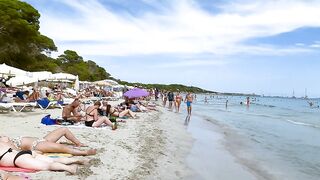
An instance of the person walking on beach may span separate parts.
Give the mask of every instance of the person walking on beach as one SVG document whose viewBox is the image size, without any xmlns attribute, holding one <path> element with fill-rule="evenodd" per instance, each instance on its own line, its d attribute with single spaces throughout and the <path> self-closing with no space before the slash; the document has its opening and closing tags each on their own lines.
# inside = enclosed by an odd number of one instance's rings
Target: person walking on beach
<svg viewBox="0 0 320 180">
<path fill-rule="evenodd" d="M 155 101 L 158 101 L 159 95 L 159 91 L 156 87 L 155 89 Z"/>
<path fill-rule="evenodd" d="M 175 100 L 175 104 L 176 112 L 179 113 L 180 109 L 181 101 L 183 101 L 183 99 L 181 95 L 180 96 L 180 92 L 179 91 L 176 95 Z"/>
<path fill-rule="evenodd" d="M 193 95 L 190 93 L 189 92 L 186 96 L 184 103 L 185 101 L 187 105 L 188 116 L 191 116 L 191 113 L 192 109 L 191 104 L 193 101 Z"/>
<path fill-rule="evenodd" d="M 162 93 L 163 97 L 163 107 L 167 106 L 166 105 L 167 99 L 167 95 L 165 91 Z"/>
<path fill-rule="evenodd" d="M 168 107 L 171 112 L 173 107 L 172 104 L 173 106 L 174 97 L 174 93 L 170 91 L 169 90 L 168 97 L 169 103 L 169 107 Z"/>
</svg>

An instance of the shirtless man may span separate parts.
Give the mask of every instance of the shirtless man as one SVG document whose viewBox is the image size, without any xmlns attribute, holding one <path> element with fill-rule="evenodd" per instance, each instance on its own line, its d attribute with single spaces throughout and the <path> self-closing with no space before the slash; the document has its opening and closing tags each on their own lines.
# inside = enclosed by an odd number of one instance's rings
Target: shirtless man
<svg viewBox="0 0 320 180">
<path fill-rule="evenodd" d="M 78 108 L 80 104 L 80 100 L 76 98 L 72 103 L 64 107 L 62 113 L 62 117 L 64 120 L 75 121 L 73 122 L 78 122 L 82 120 L 82 116 L 81 115 L 78 111 Z"/>
<path fill-rule="evenodd" d="M 187 105 L 188 116 L 189 115 L 191 115 L 191 111 L 192 109 L 191 104 L 193 101 L 193 95 L 190 93 L 189 92 L 186 96 L 184 103 L 185 101 Z"/>
</svg>

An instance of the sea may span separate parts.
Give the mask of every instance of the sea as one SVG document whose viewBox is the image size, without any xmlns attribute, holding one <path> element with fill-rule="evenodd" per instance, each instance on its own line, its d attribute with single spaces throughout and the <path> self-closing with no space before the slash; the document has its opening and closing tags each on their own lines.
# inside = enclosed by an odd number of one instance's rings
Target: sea
<svg viewBox="0 0 320 180">
<path fill-rule="evenodd" d="M 272 180 L 276 179 L 287 180 L 320 180 L 320 109 L 318 105 L 320 103 L 320 99 L 285 98 L 279 97 L 250 97 L 250 105 L 246 105 L 246 97 L 242 96 L 229 96 L 197 95 L 197 98 L 192 105 L 192 114 L 189 121 L 186 117 L 184 122 L 188 131 L 191 133 L 194 139 L 194 146 L 188 158 L 187 159 L 191 168 L 198 172 L 197 176 L 190 179 L 249 179 L 247 175 L 237 172 L 233 172 L 233 169 L 240 169 L 254 175 L 254 179 L 268 179 Z M 185 105 L 183 105 L 181 116 L 187 117 Z M 239 167 L 227 167 L 229 163 L 239 165 Z M 222 149 L 228 152 L 223 154 Z M 223 158 L 215 157 L 217 156 L 224 156 Z M 313 102 L 312 106 L 308 103 Z"/>
</svg>

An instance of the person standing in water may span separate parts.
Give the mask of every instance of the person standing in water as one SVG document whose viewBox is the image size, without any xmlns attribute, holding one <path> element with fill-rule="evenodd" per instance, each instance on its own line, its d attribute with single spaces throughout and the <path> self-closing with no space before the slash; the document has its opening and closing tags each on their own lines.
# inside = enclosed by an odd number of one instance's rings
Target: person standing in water
<svg viewBox="0 0 320 180">
<path fill-rule="evenodd" d="M 191 114 L 192 109 L 191 104 L 193 101 L 193 95 L 190 93 L 189 92 L 186 96 L 184 103 L 185 101 L 187 105 L 188 116 L 192 115 Z"/>
<path fill-rule="evenodd" d="M 208 99 L 206 95 L 204 99 L 205 104 L 208 104 Z"/>
<path fill-rule="evenodd" d="M 225 105 L 225 106 L 227 110 L 228 104 L 228 100 L 227 98 Z"/>
</svg>

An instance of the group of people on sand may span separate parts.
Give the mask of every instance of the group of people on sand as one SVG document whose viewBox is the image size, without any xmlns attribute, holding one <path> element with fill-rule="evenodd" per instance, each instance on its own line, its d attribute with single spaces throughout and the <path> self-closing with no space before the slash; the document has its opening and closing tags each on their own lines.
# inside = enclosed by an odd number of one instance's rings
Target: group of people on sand
<svg viewBox="0 0 320 180">
<path fill-rule="evenodd" d="M 172 111 L 173 109 L 174 106 L 176 111 L 176 112 L 180 112 L 180 107 L 181 103 L 183 100 L 183 99 L 179 92 L 175 93 L 177 94 L 175 96 L 174 93 L 170 91 L 169 92 L 163 91 L 165 92 L 161 92 L 160 94 L 161 100 L 162 98 L 163 107 L 166 107 L 167 103 L 167 101 L 169 102 L 168 105 L 168 109 Z"/>
<path fill-rule="evenodd" d="M 81 103 L 79 99 L 77 97 L 72 103 L 64 107 L 62 112 L 62 116 L 63 120 L 67 121 L 76 122 L 84 122 L 85 125 L 89 127 L 99 127 L 103 125 L 111 126 L 114 131 L 117 128 L 116 123 L 112 123 L 108 117 L 117 117 L 121 118 L 125 116 L 127 116 L 135 119 L 136 118 L 138 117 L 136 113 L 133 112 L 129 109 L 122 109 L 113 107 L 105 101 L 101 102 L 97 101 L 92 105 L 86 108 L 82 108 L 80 107 Z"/>
<path fill-rule="evenodd" d="M 188 114 L 192 115 L 191 114 L 191 104 L 193 101 L 193 96 L 191 93 L 187 93 L 186 97 L 183 99 L 182 95 L 178 91 L 175 95 L 174 93 L 170 91 L 169 92 L 163 91 L 165 92 L 161 92 L 160 94 L 162 101 L 163 107 L 166 107 L 167 103 L 168 100 L 169 104 L 168 102 L 168 108 L 171 112 L 172 111 L 174 106 L 176 112 L 178 113 L 180 112 L 180 108 L 181 104 L 183 101 L 187 104 L 187 108 Z"/>
<path fill-rule="evenodd" d="M 78 140 L 68 128 L 58 128 L 41 138 L 33 137 L 19 137 L 13 138 L 5 136 L 0 136 L 0 166 L 11 167 L 16 167 L 42 171 L 65 171 L 74 174 L 77 172 L 78 164 L 85 164 L 89 162 L 89 159 L 82 157 L 72 157 L 50 158 L 42 153 L 66 153 L 75 156 L 83 156 L 94 155 L 97 153 L 96 149 L 88 148 L 82 149 L 85 145 Z M 145 104 L 140 101 L 135 102 L 129 99 L 115 107 L 112 106 L 105 101 L 97 101 L 93 104 L 85 108 L 78 97 L 70 104 L 65 106 L 62 111 L 62 117 L 64 121 L 70 121 L 76 123 L 82 122 L 89 127 L 99 127 L 103 125 L 111 126 L 113 130 L 117 128 L 116 123 L 112 123 L 109 117 L 122 117 L 127 116 L 133 118 L 138 118 L 137 114 L 129 109 L 136 105 L 140 110 L 143 106 L 147 110 L 155 110 L 155 104 L 151 104 L 149 103 Z M 24 178 L 0 171 L 0 179 L 22 179 Z M 67 144 L 63 144 L 59 141 L 63 137 L 70 141 L 73 145 Z"/>
<path fill-rule="evenodd" d="M 82 157 L 69 157 L 51 158 L 47 156 L 43 155 L 43 153 L 67 153 L 76 156 L 81 156 L 96 155 L 96 149 L 82 150 L 78 148 L 81 147 L 86 146 L 78 140 L 69 129 L 65 128 L 59 128 L 46 135 L 42 138 L 32 137 L 19 137 L 13 138 L 5 136 L 0 136 L 0 166 L 9 167 L 16 167 L 35 170 L 44 171 L 66 171 L 72 174 L 76 173 L 78 168 L 77 164 L 85 164 L 89 162 L 89 159 Z M 23 178 L 5 173 L 1 173 L 0 179 L 23 179 Z M 60 143 L 59 140 L 63 137 L 72 142 L 73 147 Z"/>
</svg>

